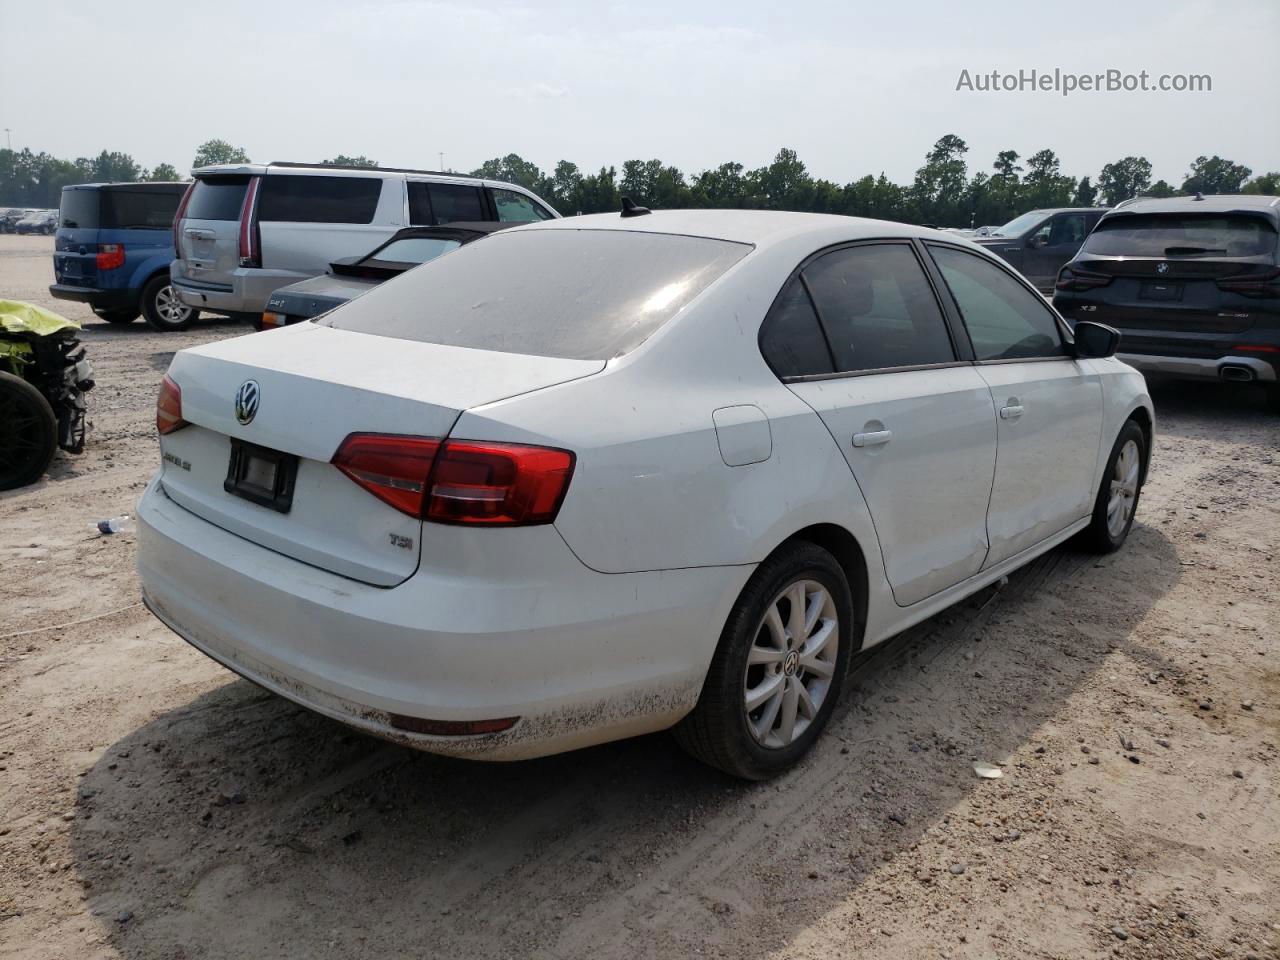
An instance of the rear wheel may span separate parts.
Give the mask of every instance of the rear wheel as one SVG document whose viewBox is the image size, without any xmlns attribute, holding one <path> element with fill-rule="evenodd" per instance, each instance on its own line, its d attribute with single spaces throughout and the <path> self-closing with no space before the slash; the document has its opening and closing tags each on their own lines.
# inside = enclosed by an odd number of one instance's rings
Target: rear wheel
<svg viewBox="0 0 1280 960">
<path fill-rule="evenodd" d="M 95 308 L 93 312 L 100 318 L 109 323 L 120 325 L 129 324 L 138 318 L 139 314 L 139 310 L 124 308 L 126 309 L 108 310 Z"/>
<path fill-rule="evenodd" d="M 175 331 L 187 329 L 198 314 L 197 310 L 186 305 L 180 300 L 167 275 L 162 274 L 153 278 L 144 286 L 141 298 L 142 311 L 147 323 L 154 329 L 162 331 Z"/>
<path fill-rule="evenodd" d="M 728 618 L 696 708 L 673 731 L 679 743 L 695 757 L 734 776 L 754 780 L 770 778 L 791 766 L 809 749 L 827 723 L 839 697 L 849 657 L 853 622 L 851 590 L 840 566 L 829 552 L 811 543 L 797 542 L 766 560 L 753 575 Z"/>
<path fill-rule="evenodd" d="M 53 410 L 43 395 L 27 381 L 6 372 L 0 372 L 0 490 L 7 490 L 33 483 L 43 475 L 55 452 L 57 444 L 57 424 Z"/>
<path fill-rule="evenodd" d="M 1122 428 L 1113 446 L 1096 500 L 1091 523 L 1081 534 L 1081 544 L 1096 552 L 1107 553 L 1117 550 L 1124 542 L 1131 528 L 1139 500 L 1148 454 L 1146 438 L 1141 428 L 1132 420 L 1128 420 Z"/>
</svg>

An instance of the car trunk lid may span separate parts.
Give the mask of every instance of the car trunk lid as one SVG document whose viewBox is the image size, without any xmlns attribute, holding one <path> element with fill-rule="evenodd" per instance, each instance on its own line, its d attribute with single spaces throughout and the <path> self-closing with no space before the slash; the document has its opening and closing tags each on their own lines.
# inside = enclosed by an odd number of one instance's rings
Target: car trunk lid
<svg viewBox="0 0 1280 960">
<path fill-rule="evenodd" d="M 253 176 L 246 174 L 217 174 L 197 177 L 178 232 L 178 257 L 182 260 L 186 278 L 197 282 L 226 285 L 231 283 L 233 271 L 239 266 L 239 223 L 246 193 Z"/>
<path fill-rule="evenodd" d="M 306 324 L 179 352 L 169 371 L 181 391 L 182 417 L 191 425 L 162 437 L 162 485 L 171 499 L 210 522 L 281 554 L 366 583 L 391 587 L 414 574 L 429 526 L 391 507 L 357 485 L 329 462 L 344 440 L 352 432 L 446 437 L 462 410 L 599 372 L 604 362 L 535 357 L 403 341 Z M 247 498 L 233 481 L 233 457 L 257 456 L 272 470 L 293 471 L 288 503 L 266 503 Z M 237 416 L 237 393 L 250 381 L 257 396 L 252 417 Z"/>
</svg>

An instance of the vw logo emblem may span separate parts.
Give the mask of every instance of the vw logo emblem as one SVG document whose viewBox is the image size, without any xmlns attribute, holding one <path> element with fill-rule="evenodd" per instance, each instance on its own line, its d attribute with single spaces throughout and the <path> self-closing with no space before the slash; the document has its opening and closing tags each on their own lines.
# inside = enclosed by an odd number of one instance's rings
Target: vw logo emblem
<svg viewBox="0 0 1280 960">
<path fill-rule="evenodd" d="M 234 407 L 236 419 L 242 425 L 247 425 L 253 421 L 258 410 L 260 399 L 260 389 L 257 382 L 253 380 L 247 380 L 239 388 L 235 396 Z"/>
<path fill-rule="evenodd" d="M 1169 273 L 1170 265 L 1166 262 L 1162 262 L 1157 265 L 1156 269 L 1157 273 L 1163 275 Z"/>
<path fill-rule="evenodd" d="M 783 662 L 783 672 L 785 676 L 790 677 L 794 676 L 798 672 L 799 660 L 799 653 L 794 650 L 788 652 Z"/>
</svg>

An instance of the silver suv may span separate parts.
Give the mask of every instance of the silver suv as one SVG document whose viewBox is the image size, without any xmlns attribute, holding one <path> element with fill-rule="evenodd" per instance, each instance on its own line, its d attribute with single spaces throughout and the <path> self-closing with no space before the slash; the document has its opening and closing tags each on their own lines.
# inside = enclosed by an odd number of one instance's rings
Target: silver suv
<svg viewBox="0 0 1280 960">
<path fill-rule="evenodd" d="M 273 290 L 324 273 L 331 261 L 368 252 L 406 226 L 431 226 L 458 221 L 526 222 L 559 218 L 559 214 L 537 195 L 511 183 L 424 171 L 270 163 L 207 166 L 193 171 L 194 181 L 179 207 L 174 223 L 176 257 L 169 268 L 173 285 L 183 303 L 207 312 L 260 316 Z"/>
</svg>

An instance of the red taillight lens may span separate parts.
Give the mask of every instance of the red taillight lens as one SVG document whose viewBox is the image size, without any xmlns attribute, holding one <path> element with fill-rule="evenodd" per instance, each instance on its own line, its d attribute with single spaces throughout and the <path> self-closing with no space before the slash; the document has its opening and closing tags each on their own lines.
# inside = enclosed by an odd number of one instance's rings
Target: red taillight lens
<svg viewBox="0 0 1280 960">
<path fill-rule="evenodd" d="M 99 271 L 105 271 L 118 268 L 125 263 L 125 249 L 123 244 L 113 243 L 97 244 L 96 266 Z"/>
<path fill-rule="evenodd" d="M 1280 353 L 1280 346 L 1274 345 L 1252 344 L 1242 344 L 1232 347 L 1233 351 L 1238 352 L 1261 353 Z"/>
<path fill-rule="evenodd" d="M 369 492 L 406 514 L 439 523 L 499 526 L 533 525 L 553 522 L 566 492 L 575 464 L 574 454 L 561 449 L 515 444 L 477 442 L 376 434 L 349 434 L 331 462 Z"/>
<path fill-rule="evenodd" d="M 171 433 L 188 424 L 182 417 L 181 389 L 168 375 L 163 378 L 157 401 L 156 418 L 156 426 L 159 434 L 164 435 Z"/>
<path fill-rule="evenodd" d="M 440 523 L 507 526 L 551 523 L 555 518 L 572 476 L 575 460 L 573 453 L 559 449 L 524 445 L 451 440 L 446 442 L 437 459 L 432 475 L 425 518 Z"/>
<path fill-rule="evenodd" d="M 196 184 L 194 180 L 186 190 L 176 211 L 173 223 L 173 238 L 175 257 L 180 259 L 182 255 L 180 241 L 181 223 L 184 218 Z"/>
<path fill-rule="evenodd" d="M 351 434 L 345 439 L 331 462 L 363 488 L 398 510 L 415 517 L 422 517 L 428 478 L 441 443 L 439 439 L 375 434 Z"/>
<path fill-rule="evenodd" d="M 1113 278 L 1109 276 L 1064 267 L 1060 272 L 1055 285 L 1057 290 L 1078 291 L 1087 290 L 1105 286 L 1111 283 Z"/>
<path fill-rule="evenodd" d="M 239 231 L 239 264 L 243 267 L 261 267 L 260 240 L 257 218 L 257 196 L 262 177 L 250 177 L 240 214 Z"/>
<path fill-rule="evenodd" d="M 1276 268 L 1265 273 L 1240 276 L 1218 280 L 1217 285 L 1221 290 L 1259 298 L 1280 298 L 1280 268 Z"/>
</svg>

